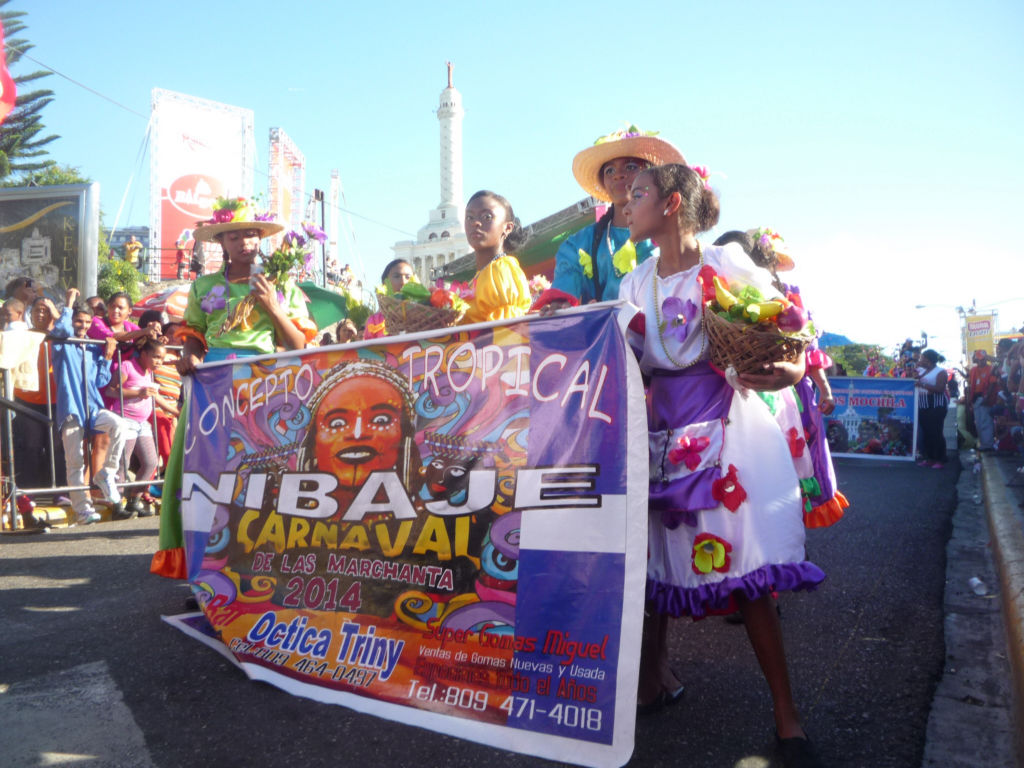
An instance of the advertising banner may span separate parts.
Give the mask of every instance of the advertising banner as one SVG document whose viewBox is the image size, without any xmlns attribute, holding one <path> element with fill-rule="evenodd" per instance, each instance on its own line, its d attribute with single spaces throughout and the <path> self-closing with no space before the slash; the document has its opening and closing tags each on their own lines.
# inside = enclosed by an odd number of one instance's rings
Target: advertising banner
<svg viewBox="0 0 1024 768">
<path fill-rule="evenodd" d="M 832 415 L 825 417 L 826 434 L 832 456 L 854 456 L 863 458 L 899 459 L 914 460 L 916 449 L 917 392 L 915 379 L 834 377 L 829 379 L 835 401 L 835 409 Z"/>
<path fill-rule="evenodd" d="M 647 443 L 642 382 L 620 328 L 622 308 L 604 306 L 564 317 L 520 319 L 204 366 L 192 379 L 181 498 L 189 575 L 212 628 L 249 676 L 294 693 L 518 752 L 584 765 L 623 765 L 632 753 L 646 555 Z"/>
<path fill-rule="evenodd" d="M 980 349 L 993 356 L 995 352 L 995 316 L 991 314 L 984 315 L 968 315 L 965 319 L 966 349 L 968 360 L 971 360 L 975 351 Z"/>
<path fill-rule="evenodd" d="M 45 293 L 52 299 L 62 302 L 67 288 L 78 287 L 87 297 L 96 291 L 96 258 L 99 230 L 99 185 L 95 183 L 84 184 L 0 189 L 0 287 L 18 276 L 27 276 L 43 285 Z"/>
<path fill-rule="evenodd" d="M 152 91 L 151 180 L 151 238 L 150 277 L 156 280 L 177 278 L 175 251 L 194 247 L 192 233 L 197 223 L 211 218 L 213 204 L 218 196 L 251 196 L 254 156 L 253 133 L 253 111 L 161 89 Z M 205 242 L 198 256 L 204 271 L 208 273 L 219 270 L 222 260 L 219 247 Z"/>
</svg>

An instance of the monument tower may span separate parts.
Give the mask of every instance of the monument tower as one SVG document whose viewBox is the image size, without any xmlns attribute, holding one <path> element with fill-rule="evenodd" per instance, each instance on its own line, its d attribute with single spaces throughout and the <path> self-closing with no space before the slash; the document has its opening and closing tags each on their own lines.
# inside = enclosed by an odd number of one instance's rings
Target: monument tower
<svg viewBox="0 0 1024 768">
<path fill-rule="evenodd" d="M 398 241 L 393 247 L 396 257 L 408 261 L 423 284 L 433 283 L 430 273 L 471 251 L 464 233 L 464 206 L 462 180 L 462 119 L 464 115 L 461 96 L 453 83 L 453 64 L 447 62 L 447 87 L 441 92 L 439 108 L 436 113 L 440 124 L 440 202 L 428 215 L 428 223 L 418 230 L 416 241 Z"/>
</svg>

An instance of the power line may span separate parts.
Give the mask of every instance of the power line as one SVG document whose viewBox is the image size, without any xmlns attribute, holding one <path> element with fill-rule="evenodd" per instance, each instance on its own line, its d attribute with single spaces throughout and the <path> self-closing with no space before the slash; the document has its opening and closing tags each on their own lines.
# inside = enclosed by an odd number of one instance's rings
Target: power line
<svg viewBox="0 0 1024 768">
<path fill-rule="evenodd" d="M 14 51 L 27 59 L 87 91 L 148 122 L 150 117 L 135 110 L 67 75 L 29 55 L 24 50 L 5 42 L 4 47 L 9 50 Z M 409 236 L 415 237 L 415 234 L 394 226 L 374 219 L 342 207 L 328 204 L 332 208 L 381 227 Z M 249 169 L 269 179 L 269 173 L 258 168 Z M 310 200 L 313 195 L 306 195 Z"/>
<path fill-rule="evenodd" d="M 126 111 L 148 121 L 148 116 L 140 113 L 108 96 L 78 81 L 29 55 L 22 50 L 5 42 L 5 48 L 16 52 L 40 66 L 99 97 L 108 101 Z"/>
</svg>

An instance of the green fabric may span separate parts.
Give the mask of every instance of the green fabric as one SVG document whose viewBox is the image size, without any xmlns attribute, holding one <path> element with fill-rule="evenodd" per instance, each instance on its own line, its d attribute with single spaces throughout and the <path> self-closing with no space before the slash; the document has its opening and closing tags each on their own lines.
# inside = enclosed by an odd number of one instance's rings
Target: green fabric
<svg viewBox="0 0 1024 768">
<path fill-rule="evenodd" d="M 203 333 L 209 347 L 257 350 L 260 354 L 273 354 L 276 350 L 274 322 L 257 306 L 250 317 L 254 319 L 253 328 L 246 330 L 236 328 L 220 335 L 219 330 L 230 311 L 249 294 L 249 283 L 227 283 L 223 271 L 201 277 L 191 286 L 184 318 L 188 326 Z M 284 297 L 282 305 L 287 315 L 292 318 L 309 318 L 304 295 L 293 280 L 288 280 L 279 290 Z M 211 308 L 222 301 L 225 286 L 230 290 L 230 299 L 224 307 Z M 203 307 L 204 298 L 207 302 L 207 308 Z"/>
<path fill-rule="evenodd" d="M 777 397 L 776 393 L 768 391 L 759 391 L 755 393 L 766 403 L 769 408 L 772 415 L 775 416 L 777 412 Z"/>
<path fill-rule="evenodd" d="M 180 495 L 182 480 L 184 444 L 188 414 L 188 402 L 185 398 L 178 420 L 165 472 L 161 500 L 159 540 L 159 550 L 166 550 L 183 547 L 183 532 L 180 508 Z"/>
<path fill-rule="evenodd" d="M 313 283 L 305 282 L 298 285 L 309 301 L 308 310 L 318 329 L 322 330 L 335 324 L 348 316 L 347 301 L 346 296 L 318 286 Z"/>
</svg>

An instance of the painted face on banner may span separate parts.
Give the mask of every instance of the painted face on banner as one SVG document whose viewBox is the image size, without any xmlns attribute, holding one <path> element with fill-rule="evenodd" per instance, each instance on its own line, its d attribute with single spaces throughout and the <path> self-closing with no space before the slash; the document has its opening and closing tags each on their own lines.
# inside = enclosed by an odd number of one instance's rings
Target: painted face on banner
<svg viewBox="0 0 1024 768">
<path fill-rule="evenodd" d="M 478 457 L 472 454 L 461 455 L 440 455 L 433 457 L 431 461 L 420 470 L 431 498 L 436 499 L 451 499 L 467 489 L 469 482 L 469 472 L 478 461 Z"/>
<path fill-rule="evenodd" d="M 342 382 L 333 388 L 323 399 L 315 415 L 316 441 L 315 454 L 319 470 L 336 475 L 341 488 L 359 488 L 372 471 L 396 469 L 402 440 L 402 396 L 395 386 L 375 376 L 357 376 Z"/>
</svg>

